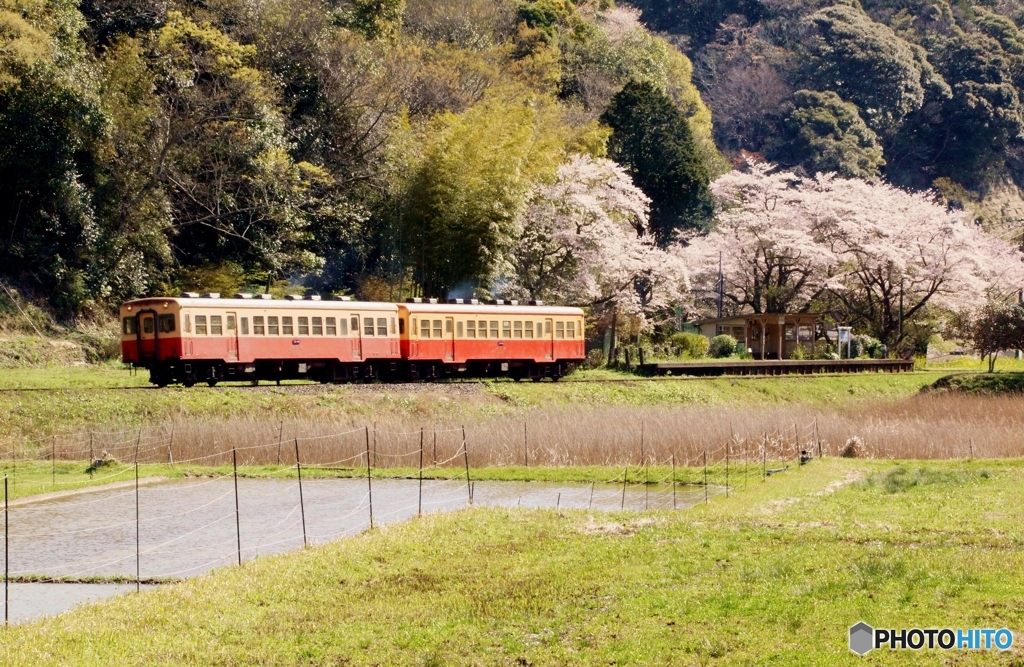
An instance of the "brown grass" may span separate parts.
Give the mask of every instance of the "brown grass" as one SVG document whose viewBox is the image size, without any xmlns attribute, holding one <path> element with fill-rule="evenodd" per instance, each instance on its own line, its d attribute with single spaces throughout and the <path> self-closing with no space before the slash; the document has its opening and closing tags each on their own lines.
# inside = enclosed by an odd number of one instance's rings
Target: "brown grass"
<svg viewBox="0 0 1024 667">
<path fill-rule="evenodd" d="M 104 450 L 120 461 L 134 461 L 137 446 L 139 462 L 188 461 L 198 465 L 230 463 L 232 448 L 237 448 L 240 464 L 294 463 L 297 438 L 303 463 L 352 467 L 366 465 L 367 438 L 375 467 L 418 466 L 422 427 L 425 465 L 439 463 L 462 464 L 463 425 L 471 466 L 524 465 L 615 465 L 668 462 L 674 454 L 678 464 L 697 461 L 706 450 L 710 461 L 722 460 L 728 454 L 735 459 L 759 459 L 765 449 L 770 457 L 792 458 L 805 448 L 816 455 L 819 441 L 824 455 L 839 455 L 852 437 L 861 440 L 859 456 L 878 458 L 923 459 L 1024 456 L 1024 398 L 951 395 L 924 395 L 900 402 L 859 404 L 833 409 L 793 406 L 771 408 L 677 407 L 533 410 L 516 416 L 496 416 L 468 422 L 421 423 L 397 417 L 375 423 L 356 423 L 339 414 L 337 419 L 288 419 L 281 421 L 256 416 L 214 421 L 181 419 L 140 430 L 108 432 L 96 428 L 92 433 L 92 453 L 97 459 Z M 58 459 L 85 460 L 89 455 L 89 430 L 54 438 L 16 443 L 8 447 L 8 456 L 49 458 L 51 448 Z"/>
</svg>

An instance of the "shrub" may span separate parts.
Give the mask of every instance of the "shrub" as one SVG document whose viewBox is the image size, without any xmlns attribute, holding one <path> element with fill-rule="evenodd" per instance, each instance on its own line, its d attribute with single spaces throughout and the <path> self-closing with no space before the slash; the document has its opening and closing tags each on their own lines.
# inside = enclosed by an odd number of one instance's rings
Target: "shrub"
<svg viewBox="0 0 1024 667">
<path fill-rule="evenodd" d="M 687 354 L 692 358 L 702 358 L 707 354 L 709 346 L 709 341 L 705 336 L 693 333 L 684 333 L 680 332 L 672 335 L 669 339 L 669 343 L 674 347 L 680 348 L 681 352 Z"/>
<path fill-rule="evenodd" d="M 865 357 L 879 359 L 885 358 L 887 351 L 886 346 L 878 340 L 868 335 L 856 335 L 852 337 L 851 354 L 852 358 Z"/>
<path fill-rule="evenodd" d="M 728 357 L 736 353 L 737 341 L 731 336 L 722 334 L 711 339 L 708 350 L 709 355 L 714 358 L 721 358 Z"/>
</svg>

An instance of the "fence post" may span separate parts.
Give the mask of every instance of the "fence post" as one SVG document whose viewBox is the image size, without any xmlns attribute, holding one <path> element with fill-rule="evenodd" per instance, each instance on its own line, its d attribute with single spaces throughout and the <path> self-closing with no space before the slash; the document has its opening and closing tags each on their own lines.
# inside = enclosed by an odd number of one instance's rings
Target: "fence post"
<svg viewBox="0 0 1024 667">
<path fill-rule="evenodd" d="M 762 449 L 763 459 L 763 476 L 762 481 L 766 481 L 767 473 L 766 461 L 767 447 L 767 435 L 765 431 Z"/>
<path fill-rule="evenodd" d="M 524 463 L 525 467 L 529 468 L 528 449 L 527 422 L 524 420 Z"/>
<path fill-rule="evenodd" d="M 645 465 L 645 423 L 643 419 L 641 419 L 640 449 L 641 449 L 640 465 Z"/>
<path fill-rule="evenodd" d="M 703 473 L 704 479 L 705 501 L 707 504 L 709 500 L 708 497 L 707 466 L 706 448 L 703 452 L 703 466 L 704 470 Z"/>
<path fill-rule="evenodd" d="M 422 492 L 423 472 L 424 432 L 422 426 L 420 430 L 419 475 L 419 492 L 418 511 L 418 515 L 422 516 Z"/>
<path fill-rule="evenodd" d="M 140 531 L 139 508 L 139 485 L 138 462 L 134 462 L 135 474 L 135 485 L 136 543 L 136 585 L 137 593 L 140 592 L 141 585 L 140 580 Z"/>
<path fill-rule="evenodd" d="M 649 466 L 645 465 L 645 511 L 649 510 Z"/>
<path fill-rule="evenodd" d="M 465 467 L 469 502 L 472 503 L 473 499 L 473 495 L 470 477 L 468 458 L 468 445 L 465 432 L 465 428 L 463 425 L 462 430 L 463 439 L 462 446 L 464 454 Z"/>
<path fill-rule="evenodd" d="M 373 453 L 373 462 L 375 466 L 379 461 L 377 451 L 377 424 L 375 421 L 373 424 L 373 445 L 372 449 Z"/>
<path fill-rule="evenodd" d="M 818 429 L 817 418 L 815 415 L 814 422 L 814 427 L 815 439 L 817 444 L 819 459 L 823 458 L 822 453 L 822 445 Z"/>
<path fill-rule="evenodd" d="M 295 450 L 295 454 L 300 500 L 300 510 L 303 533 L 303 544 L 305 548 L 307 545 L 307 538 L 306 525 L 304 511 L 304 500 L 302 484 L 301 467 L 298 439 L 296 437 L 294 441 Z"/>
<path fill-rule="evenodd" d="M 236 515 L 236 528 L 237 550 L 237 558 L 239 566 L 242 566 L 240 531 L 240 524 L 239 501 L 237 481 L 237 457 L 236 450 L 233 446 L 232 450 L 233 460 L 233 475 L 234 491 Z"/>
<path fill-rule="evenodd" d="M 726 466 L 725 470 L 726 484 L 726 496 L 729 497 L 729 484 L 730 462 L 730 443 L 726 443 Z"/>
<path fill-rule="evenodd" d="M 677 509 L 676 496 L 676 470 L 675 457 L 673 452 L 672 457 L 672 481 L 673 503 L 673 510 Z"/>
<path fill-rule="evenodd" d="M 588 510 L 592 509 L 592 505 L 594 490 L 595 482 L 592 481 L 591 487 L 590 498 L 588 506 Z"/>
<path fill-rule="evenodd" d="M 51 441 L 51 471 L 52 485 L 55 486 L 55 442 L 56 436 L 54 435 Z"/>
<path fill-rule="evenodd" d="M 969 449 L 970 459 L 973 459 L 973 437 L 969 438 Z"/>
<path fill-rule="evenodd" d="M 369 427 L 364 427 L 365 433 L 367 468 L 368 498 L 369 496 L 369 512 L 370 528 L 373 528 L 372 492 L 371 468 Z"/>
<path fill-rule="evenodd" d="M 277 465 L 280 466 L 281 464 L 281 452 L 283 432 L 283 419 L 279 425 L 279 436 L 277 450 Z"/>
<path fill-rule="evenodd" d="M 5 555 L 4 562 L 5 566 L 4 577 L 4 623 L 6 628 L 9 621 L 9 531 L 8 508 L 8 478 L 5 474 L 4 481 L 4 535 Z"/>
<path fill-rule="evenodd" d="M 624 510 L 624 504 L 626 492 L 626 487 L 628 475 L 628 464 L 624 469 L 624 478 L 622 496 L 621 504 L 620 509 Z"/>
<path fill-rule="evenodd" d="M 169 440 L 168 449 L 169 465 L 173 468 L 174 464 L 173 455 L 173 439 L 175 430 L 175 426 L 172 422 L 172 427 Z"/>
<path fill-rule="evenodd" d="M 89 444 L 89 448 L 90 456 L 89 455 L 90 468 L 94 460 L 93 445 L 93 431 L 94 430 L 90 429 L 89 436 L 90 437 Z"/>
<path fill-rule="evenodd" d="M 436 425 L 433 429 L 433 464 L 436 465 L 437 463 L 437 436 Z"/>
</svg>

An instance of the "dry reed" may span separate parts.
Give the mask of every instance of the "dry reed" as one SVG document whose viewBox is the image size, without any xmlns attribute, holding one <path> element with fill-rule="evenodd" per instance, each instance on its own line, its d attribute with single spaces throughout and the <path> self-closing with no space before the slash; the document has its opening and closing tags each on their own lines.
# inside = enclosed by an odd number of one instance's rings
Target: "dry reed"
<svg viewBox="0 0 1024 667">
<path fill-rule="evenodd" d="M 722 461 L 727 454 L 736 459 L 756 460 L 766 449 L 770 458 L 795 458 L 802 449 L 838 456 L 850 438 L 860 438 L 863 457 L 917 459 L 1014 457 L 1024 455 L 1024 399 L 1013 397 L 986 397 L 932 394 L 894 403 L 858 404 L 832 409 L 788 405 L 770 408 L 734 407 L 669 407 L 536 410 L 513 416 L 497 416 L 465 422 L 422 423 L 395 416 L 366 424 L 346 419 L 268 419 L 264 417 L 240 417 L 230 420 L 181 419 L 144 428 L 113 431 L 97 428 L 50 438 L 7 443 L 7 456 L 80 460 L 105 452 L 120 461 L 191 463 L 195 465 L 222 465 L 230 462 L 232 448 L 238 448 L 240 462 L 252 465 L 295 464 L 295 438 L 304 464 L 346 467 L 366 466 L 367 444 L 374 467 L 416 467 L 419 461 L 420 427 L 423 431 L 425 465 L 461 465 L 464 425 L 471 466 L 538 465 L 629 465 L 667 463 L 674 455 L 679 465 L 694 464 L 706 450 L 710 461 Z"/>
</svg>

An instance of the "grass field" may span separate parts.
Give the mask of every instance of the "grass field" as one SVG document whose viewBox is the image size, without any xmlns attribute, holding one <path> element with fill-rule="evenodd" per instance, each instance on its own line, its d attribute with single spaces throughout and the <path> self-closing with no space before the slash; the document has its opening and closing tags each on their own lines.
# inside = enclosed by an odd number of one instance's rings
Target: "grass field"
<svg viewBox="0 0 1024 667">
<path fill-rule="evenodd" d="M 1022 461 L 892 462 L 826 459 L 749 486 L 743 491 L 688 510 L 634 514 L 478 509 L 425 517 L 294 554 L 263 559 L 153 591 L 129 595 L 6 631 L 1 639 L 7 665 L 197 664 L 208 665 L 650 665 L 1021 664 L 1020 640 L 1011 652 L 875 652 L 864 659 L 847 652 L 847 627 L 862 619 L 877 627 L 1006 627 L 1019 632 L 1024 621 L 1024 507 L 1016 500 L 1024 477 Z"/>
</svg>

